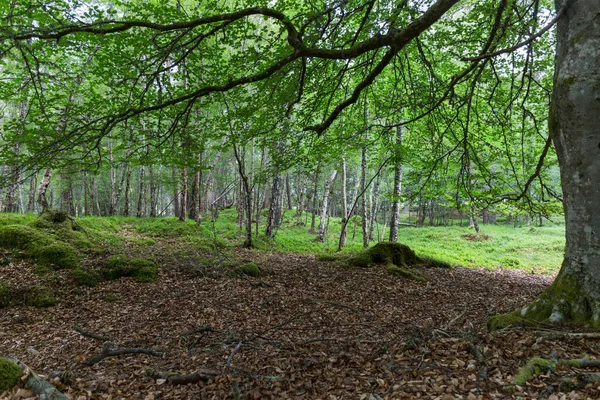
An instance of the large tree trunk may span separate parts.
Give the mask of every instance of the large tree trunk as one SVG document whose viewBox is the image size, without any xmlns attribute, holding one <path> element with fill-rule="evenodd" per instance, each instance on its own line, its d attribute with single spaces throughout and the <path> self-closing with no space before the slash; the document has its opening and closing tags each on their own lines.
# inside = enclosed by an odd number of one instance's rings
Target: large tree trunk
<svg viewBox="0 0 600 400">
<path fill-rule="evenodd" d="M 516 312 L 511 316 L 554 322 L 569 320 L 591 323 L 595 327 L 600 327 L 600 159 L 600 103 L 598 96 L 600 86 L 600 1 L 570 1 L 565 14 L 558 20 L 554 84 L 549 123 L 550 133 L 556 149 L 560 167 L 566 225 L 566 244 L 564 261 L 556 280 L 530 306 Z M 506 324 L 511 319 L 498 316 L 490 319 L 490 327 L 498 328 Z M 556 0 L 557 9 L 565 2 Z"/>
</svg>

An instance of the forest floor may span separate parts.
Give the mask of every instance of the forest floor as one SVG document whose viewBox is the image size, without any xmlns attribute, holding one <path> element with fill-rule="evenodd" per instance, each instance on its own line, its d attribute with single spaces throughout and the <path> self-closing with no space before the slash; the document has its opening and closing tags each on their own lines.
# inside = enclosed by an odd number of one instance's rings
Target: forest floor
<svg viewBox="0 0 600 400">
<path fill-rule="evenodd" d="M 42 284 L 55 289 L 58 305 L 46 308 L 16 306 L 0 309 L 0 354 L 16 357 L 42 375 L 59 376 L 52 381 L 72 399 L 216 399 L 233 398 L 256 399 L 372 399 L 600 398 L 599 384 L 579 384 L 573 392 L 564 379 L 582 371 L 570 369 L 547 372 L 524 385 L 511 387 L 516 373 L 532 357 L 579 358 L 600 356 L 599 343 L 585 339 L 547 340 L 540 336 L 540 329 L 520 327 L 489 333 L 486 328 L 486 317 L 523 307 L 550 283 L 553 277 L 519 271 L 464 268 L 421 270 L 428 283 L 415 282 L 388 273 L 384 266 L 365 269 L 345 269 L 331 262 L 319 261 L 315 256 L 234 249 L 219 255 L 220 261 L 210 266 L 196 261 L 192 248 L 174 253 L 176 239 L 158 240 L 150 249 L 161 268 L 154 283 L 137 283 L 132 277 L 103 282 L 93 288 L 74 286 L 66 270 L 45 274 L 36 273 L 33 264 L 23 261 L 0 265 L 0 276 L 11 287 Z M 223 257 L 255 261 L 260 267 L 261 277 L 234 277 L 222 268 Z M 164 352 L 162 358 L 138 353 L 106 358 L 90 366 L 82 363 L 102 353 L 102 349 L 145 348 Z M 181 373 L 200 372 L 201 383 L 182 385 L 171 384 L 168 375 L 148 377 L 148 369 Z M 4 395 L 9 399 L 22 398 L 23 392 Z M 74 330 L 74 326 L 85 329 L 86 335 Z M 92 339 L 90 332 L 105 338 Z"/>
</svg>

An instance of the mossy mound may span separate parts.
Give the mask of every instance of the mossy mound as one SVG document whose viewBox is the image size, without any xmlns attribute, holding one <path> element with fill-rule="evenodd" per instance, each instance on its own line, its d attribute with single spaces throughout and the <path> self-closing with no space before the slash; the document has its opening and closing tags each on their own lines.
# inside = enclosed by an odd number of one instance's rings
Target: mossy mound
<svg viewBox="0 0 600 400">
<path fill-rule="evenodd" d="M 95 271 L 81 268 L 77 268 L 72 271 L 72 276 L 76 283 L 81 286 L 93 287 L 97 286 L 101 279 L 101 277 Z"/>
<path fill-rule="evenodd" d="M 71 269 L 77 267 L 80 261 L 77 252 L 73 246 L 67 243 L 61 242 L 55 242 L 35 250 L 32 254 L 40 263 L 57 269 Z"/>
<path fill-rule="evenodd" d="M 109 257 L 105 263 L 105 267 L 102 269 L 101 273 L 104 278 L 108 280 L 118 279 L 122 277 L 135 277 L 137 282 L 152 282 L 156 280 L 157 274 L 157 266 L 153 261 L 140 258 L 128 258 L 124 255 L 114 255 Z"/>
<path fill-rule="evenodd" d="M 17 385 L 19 381 L 22 374 L 22 369 L 14 363 L 8 359 L 0 357 L 0 394 L 11 390 Z"/>
<path fill-rule="evenodd" d="M 260 270 L 257 264 L 253 262 L 249 262 L 239 267 L 239 271 L 243 274 L 247 276 L 256 277 L 260 276 Z"/>
<path fill-rule="evenodd" d="M 28 226 L 18 225 L 9 225 L 0 227 L 0 247 L 11 249 L 28 250 L 32 250 L 44 245 L 47 245 L 53 242 L 53 239 L 33 228 Z"/>
<path fill-rule="evenodd" d="M 25 297 L 25 304 L 29 306 L 40 308 L 49 307 L 56 305 L 57 301 L 55 296 L 52 290 L 44 286 L 39 286 L 32 289 Z"/>
<path fill-rule="evenodd" d="M 316 256 L 318 261 L 331 262 L 338 261 L 340 258 L 334 254 L 322 253 Z"/>
<path fill-rule="evenodd" d="M 391 242 L 380 242 L 374 246 L 353 256 L 346 260 L 346 265 L 352 267 L 357 267 L 366 268 L 377 264 L 392 265 L 403 268 L 418 266 L 441 268 L 451 268 L 451 265 L 443 261 L 427 257 L 418 257 L 414 251 L 404 244 Z"/>
</svg>

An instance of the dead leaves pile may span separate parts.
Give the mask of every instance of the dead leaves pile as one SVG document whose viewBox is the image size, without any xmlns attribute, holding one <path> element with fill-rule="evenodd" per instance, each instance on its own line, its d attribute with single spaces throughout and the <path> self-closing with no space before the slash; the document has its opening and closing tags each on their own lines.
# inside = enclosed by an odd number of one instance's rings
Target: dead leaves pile
<svg viewBox="0 0 600 400">
<path fill-rule="evenodd" d="M 517 371 L 532 356 L 575 358 L 585 356 L 598 357 L 599 348 L 593 340 L 538 340 L 534 332 L 522 328 L 490 334 L 485 331 L 486 317 L 523 306 L 551 282 L 551 278 L 514 271 L 492 271 L 473 269 L 427 269 L 422 271 L 429 283 L 423 284 L 389 275 L 383 268 L 349 270 L 337 268 L 308 256 L 236 250 L 235 257 L 257 261 L 263 274 L 259 279 L 241 279 L 217 273 L 183 273 L 176 262 L 162 263 L 158 282 L 142 285 L 129 278 L 104 283 L 94 288 L 78 288 L 50 276 L 45 284 L 57 287 L 59 305 L 46 309 L 19 307 L 0 309 L 0 354 L 17 357 L 40 374 L 63 377 L 53 380 L 72 399 L 214 399 L 233 398 L 256 399 L 377 399 L 425 398 L 432 399 L 545 398 L 586 398 L 600 396 L 597 385 L 590 384 L 575 391 L 567 391 L 558 384 L 558 377 L 574 371 L 555 371 L 538 377 L 525 386 L 509 388 Z M 112 348 L 138 347 L 165 351 L 163 358 L 140 354 L 109 357 L 90 367 L 81 364 L 100 353 L 103 345 Z M 203 370 L 218 371 L 218 376 L 189 385 L 172 385 L 167 378 L 154 379 L 147 374 L 148 369 L 189 375 Z M 14 280 L 31 275 L 31 265 L 13 265 L 0 270 L 3 279 Z M 112 339 L 104 343 L 74 331 L 73 325 Z"/>
</svg>

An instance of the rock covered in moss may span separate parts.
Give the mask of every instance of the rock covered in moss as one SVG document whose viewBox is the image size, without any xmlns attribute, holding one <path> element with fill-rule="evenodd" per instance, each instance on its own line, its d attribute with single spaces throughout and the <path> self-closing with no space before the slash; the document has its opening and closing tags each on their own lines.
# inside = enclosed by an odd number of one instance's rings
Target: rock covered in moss
<svg viewBox="0 0 600 400">
<path fill-rule="evenodd" d="M 141 258 L 128 258 L 124 255 L 113 255 L 108 258 L 102 271 L 104 278 L 109 280 L 116 279 L 123 277 L 135 277 L 137 282 L 152 282 L 156 280 L 157 274 L 157 266 L 153 261 Z"/>
<path fill-rule="evenodd" d="M 0 394 L 11 390 L 17 385 L 22 374 L 22 369 L 14 363 L 6 358 L 0 357 Z"/>
<path fill-rule="evenodd" d="M 12 249 L 29 250 L 33 250 L 41 246 L 52 243 L 53 240 L 42 233 L 31 227 L 22 225 L 8 225 L 0 227 L 0 247 Z"/>
</svg>

